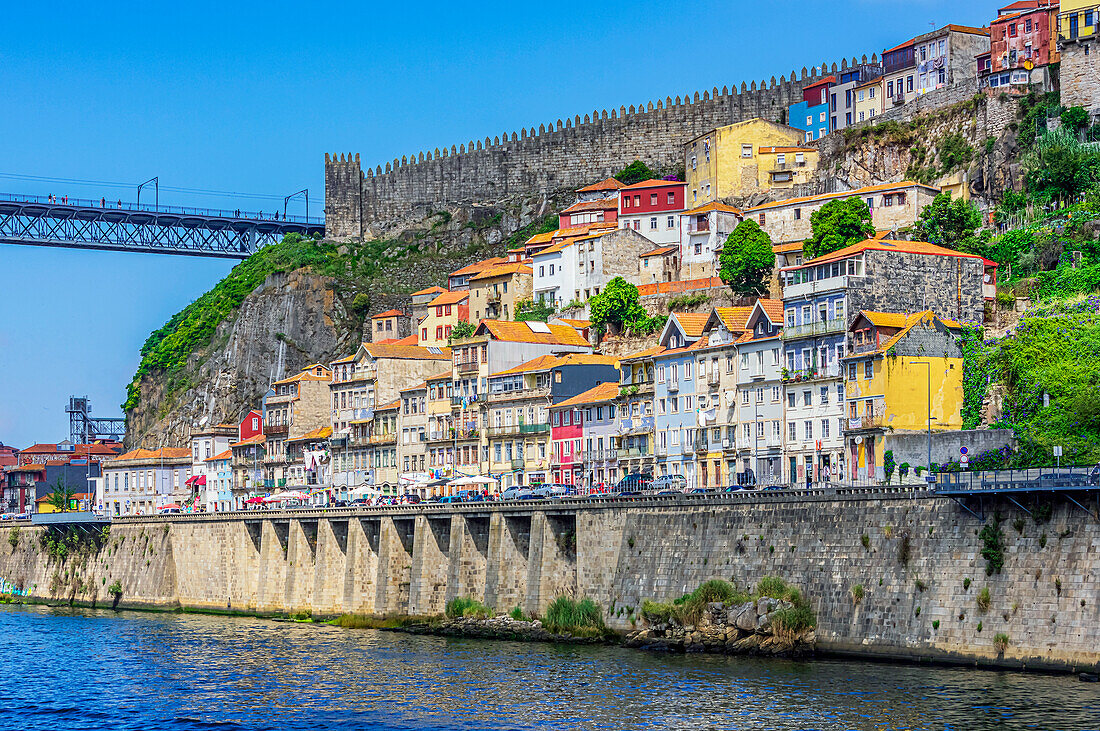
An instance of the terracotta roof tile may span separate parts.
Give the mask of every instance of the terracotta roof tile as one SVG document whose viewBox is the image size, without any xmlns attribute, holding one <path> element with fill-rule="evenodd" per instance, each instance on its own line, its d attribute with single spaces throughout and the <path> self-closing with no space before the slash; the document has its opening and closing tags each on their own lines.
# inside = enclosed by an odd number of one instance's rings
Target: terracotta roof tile
<svg viewBox="0 0 1100 731">
<path fill-rule="evenodd" d="M 785 147 L 781 146 L 763 146 L 758 148 L 758 152 L 770 154 L 775 153 L 818 152 L 817 148 L 808 147 L 793 147 L 789 146 Z"/>
<path fill-rule="evenodd" d="M 584 187 L 577 190 L 578 193 L 590 192 L 611 191 L 622 189 L 625 185 L 613 177 L 609 177 L 601 181 Z"/>
<path fill-rule="evenodd" d="M 452 378 L 453 374 L 452 370 L 449 369 L 439 373 L 426 378 L 426 382 L 434 382 L 440 380 L 449 380 Z"/>
<path fill-rule="evenodd" d="M 731 332 L 739 332 L 744 330 L 748 319 L 751 314 L 753 306 L 739 306 L 737 307 L 716 307 L 713 312 Z"/>
<path fill-rule="evenodd" d="M 788 253 L 796 251 L 802 251 L 805 243 L 801 241 L 796 241 L 780 244 L 773 244 L 773 253 Z"/>
<path fill-rule="evenodd" d="M 466 291 L 448 291 L 442 293 L 437 297 L 429 302 L 427 306 L 432 307 L 459 303 L 468 298 L 470 292 Z"/>
<path fill-rule="evenodd" d="M 552 242 L 557 230 L 535 234 L 526 241 L 527 245 L 546 243 Z"/>
<path fill-rule="evenodd" d="M 807 261 L 802 264 L 785 267 L 784 271 L 797 269 L 842 259 L 861 252 L 870 250 L 967 258 L 982 260 L 980 256 L 950 249 L 925 242 L 913 241 L 900 241 L 885 239 L 868 239 L 864 241 Z"/>
<path fill-rule="evenodd" d="M 557 321 L 561 322 L 578 329 L 582 329 L 591 327 L 591 321 L 586 319 L 558 318 L 552 318 Z"/>
<path fill-rule="evenodd" d="M 232 455 L 231 449 L 228 449 L 222 452 L 204 460 L 206 462 L 222 461 L 223 460 L 230 459 Z"/>
<path fill-rule="evenodd" d="M 666 246 L 658 247 L 645 253 L 639 255 L 639 258 L 647 258 L 655 256 L 660 256 L 679 251 L 679 245 L 672 245 L 670 246 Z"/>
<path fill-rule="evenodd" d="M 501 257 L 494 257 L 473 263 L 451 273 L 450 277 L 476 274 L 492 266 L 499 264 L 506 263 L 508 259 Z"/>
<path fill-rule="evenodd" d="M 618 198 L 607 198 L 595 200 L 577 202 L 562 210 L 560 214 L 568 214 L 585 211 L 614 209 L 617 210 L 618 206 Z"/>
<path fill-rule="evenodd" d="M 861 310 L 859 314 L 867 319 L 870 323 L 876 327 L 904 328 L 907 323 L 907 315 L 903 313 L 882 312 L 865 310 Z"/>
<path fill-rule="evenodd" d="M 576 396 L 551 406 L 551 409 L 563 408 L 609 402 L 614 400 L 620 395 L 620 387 L 618 382 L 603 382 Z"/>
<path fill-rule="evenodd" d="M 652 357 L 666 350 L 661 345 L 656 345 L 630 354 L 622 357 L 620 362 L 632 361 Z"/>
<path fill-rule="evenodd" d="M 405 315 L 401 310 L 396 309 L 392 309 L 385 312 L 380 313 L 372 316 L 372 319 L 386 318 L 391 317 L 400 317 Z"/>
<path fill-rule="evenodd" d="M 705 325 L 709 317 L 709 313 L 674 312 L 673 316 L 679 324 L 684 334 L 690 337 L 697 338 L 701 336 Z"/>
<path fill-rule="evenodd" d="M 191 457 L 191 450 L 188 448 L 179 448 L 165 447 L 155 450 L 150 450 L 138 448 L 117 456 L 109 462 L 111 463 L 125 461 L 154 461 L 163 459 L 175 461 L 184 460 L 190 461 Z"/>
<path fill-rule="evenodd" d="M 741 209 L 716 201 L 714 201 L 684 212 L 679 215 L 696 215 L 714 210 L 741 215 Z"/>
<path fill-rule="evenodd" d="M 430 294 L 438 294 L 448 291 L 441 287 L 436 285 L 418 291 L 413 293 L 409 296 L 416 296 Z"/>
<path fill-rule="evenodd" d="M 229 445 L 231 449 L 244 446 L 248 446 L 260 444 L 264 444 L 266 440 L 265 434 L 258 434 L 238 442 L 232 443 Z"/>
<path fill-rule="evenodd" d="M 498 320 L 482 320 L 475 334 L 490 333 L 494 339 L 509 342 L 522 342 L 578 346 L 585 347 L 589 345 L 588 341 L 579 334 L 574 328 L 564 325 L 548 324 L 549 333 L 541 333 L 533 331 L 525 322 L 518 322 Z"/>
<path fill-rule="evenodd" d="M 400 406 L 400 399 L 396 399 L 389 403 L 376 407 L 375 410 L 376 412 L 381 411 L 389 411 L 398 409 Z"/>
<path fill-rule="evenodd" d="M 449 360 L 451 356 L 449 347 L 439 348 L 440 353 L 432 353 L 428 348 L 415 345 L 396 344 L 364 343 L 362 347 L 374 358 L 379 359 L 384 358 L 406 360 Z"/>
<path fill-rule="evenodd" d="M 900 50 L 915 43 L 915 37 L 894 47 L 884 50 L 883 54 L 889 53 L 895 51 Z"/>
<path fill-rule="evenodd" d="M 511 262 L 488 269 L 472 277 L 471 281 L 481 280 L 504 276 L 519 275 L 529 275 L 534 273 L 531 267 L 521 262 Z"/>
<path fill-rule="evenodd" d="M 686 182 L 671 180 L 649 179 L 625 187 L 621 190 L 637 190 L 655 187 L 660 187 L 678 185 L 682 185 L 686 186 Z"/>
<path fill-rule="evenodd" d="M 698 279 L 651 283 L 638 286 L 639 296 L 647 296 L 659 294 L 678 293 L 702 289 L 721 287 L 725 285 L 720 278 L 716 277 Z"/>
<path fill-rule="evenodd" d="M 316 440 L 329 438 L 332 434 L 333 430 L 331 426 L 325 426 L 313 430 L 303 435 L 286 440 L 289 442 Z"/>
</svg>

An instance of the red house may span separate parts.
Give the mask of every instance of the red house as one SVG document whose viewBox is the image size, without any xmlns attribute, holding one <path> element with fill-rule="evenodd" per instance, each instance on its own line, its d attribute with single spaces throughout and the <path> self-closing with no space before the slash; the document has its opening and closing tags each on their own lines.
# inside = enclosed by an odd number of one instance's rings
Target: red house
<svg viewBox="0 0 1100 731">
<path fill-rule="evenodd" d="M 254 436 L 263 434 L 263 418 L 262 413 L 256 410 L 252 410 L 242 419 L 239 425 L 239 441 L 244 441 Z"/>
<path fill-rule="evenodd" d="M 680 244 L 679 214 L 686 209 L 686 182 L 651 179 L 622 188 L 619 193 L 619 209 L 618 214 L 619 228 L 632 228 L 658 244 Z"/>
<path fill-rule="evenodd" d="M 1035 7 L 1014 12 L 1008 12 L 1013 6 L 1002 8 L 998 17 L 991 23 L 990 40 L 990 53 L 991 71 L 994 75 L 1019 69 L 1031 72 L 1035 69 L 1044 69 L 1049 64 L 1059 60 L 1056 38 L 1052 38 L 1052 29 L 1055 25 L 1059 6 L 1057 2 L 1037 3 Z M 1028 79 L 1016 83 L 1038 83 L 1044 81 L 1028 73 Z M 1025 3 L 1015 3 L 1016 7 Z"/>
<path fill-rule="evenodd" d="M 829 100 L 829 90 L 831 86 L 836 84 L 836 77 L 830 75 L 816 81 L 808 85 L 803 88 L 803 100 L 810 106 L 814 106 L 827 103 Z"/>
<path fill-rule="evenodd" d="M 551 426 L 553 483 L 574 485 L 581 482 L 583 466 L 582 444 L 583 426 L 583 411 L 578 408 L 551 409 Z"/>
</svg>

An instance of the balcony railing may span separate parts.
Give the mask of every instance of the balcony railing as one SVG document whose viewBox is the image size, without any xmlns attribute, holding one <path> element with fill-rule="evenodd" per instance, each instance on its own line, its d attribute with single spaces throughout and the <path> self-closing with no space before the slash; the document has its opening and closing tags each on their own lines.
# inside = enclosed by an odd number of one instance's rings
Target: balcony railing
<svg viewBox="0 0 1100 731">
<path fill-rule="evenodd" d="M 467 362 L 462 362 L 456 365 L 458 373 L 463 374 L 475 373 L 479 370 L 480 363 L 475 361 L 471 361 Z"/>
<path fill-rule="evenodd" d="M 832 379 L 840 377 L 841 373 L 839 366 L 834 363 L 824 367 L 816 367 L 786 372 L 782 380 L 788 382 L 807 382 L 811 381 Z"/>
<path fill-rule="evenodd" d="M 819 321 L 792 326 L 786 326 L 782 331 L 782 336 L 784 340 L 789 340 L 797 338 L 831 334 L 843 332 L 847 330 L 847 321 L 843 318 L 836 318 L 828 320 Z"/>
<path fill-rule="evenodd" d="M 1100 4 L 1086 8 L 1080 8 L 1058 14 L 1058 40 L 1063 42 L 1095 37 L 1097 33 L 1097 28 L 1100 21 Z"/>
<path fill-rule="evenodd" d="M 671 379 L 667 381 L 667 389 L 669 392 L 678 391 L 679 389 L 679 383 L 678 379 Z"/>
<path fill-rule="evenodd" d="M 888 427 L 886 416 L 881 413 L 874 413 L 870 415 L 865 414 L 861 416 L 847 418 L 846 431 L 854 431 L 874 429 L 882 429 Z"/>
<path fill-rule="evenodd" d="M 708 385 L 713 386 L 719 385 L 720 381 L 720 372 L 716 371 L 710 371 L 707 375 L 707 381 Z"/>
<path fill-rule="evenodd" d="M 782 163 L 777 162 L 772 165 L 771 172 L 777 172 L 790 171 L 798 169 L 805 168 L 807 164 L 805 160 L 799 161 L 790 161 Z"/>
<path fill-rule="evenodd" d="M 264 434 L 275 436 L 287 434 L 289 426 L 285 423 L 280 423 L 276 424 L 264 424 Z"/>
<path fill-rule="evenodd" d="M 583 462 L 595 462 L 616 460 L 617 456 L 615 449 L 593 449 L 583 451 Z"/>
<path fill-rule="evenodd" d="M 652 456 L 651 452 L 648 447 L 623 447 L 615 450 L 617 460 L 630 459 L 647 458 Z"/>
<path fill-rule="evenodd" d="M 521 457 L 517 457 L 510 460 L 511 468 L 514 470 L 520 470 L 524 469 L 525 464 L 525 460 Z"/>
<path fill-rule="evenodd" d="M 545 397 L 550 394 L 550 389 L 548 386 L 533 388 L 526 388 L 517 390 L 490 392 L 487 399 L 492 402 L 496 401 L 526 399 L 533 399 Z"/>
<path fill-rule="evenodd" d="M 705 220 L 703 221 L 689 224 L 688 229 L 688 234 L 705 233 L 710 231 L 709 220 Z"/>
<path fill-rule="evenodd" d="M 477 439 L 480 435 L 478 428 L 465 428 L 455 430 L 454 438 L 460 440 Z"/>
<path fill-rule="evenodd" d="M 397 438 L 396 432 L 391 434 L 387 434 L 375 435 L 369 438 L 368 443 L 371 445 L 377 445 L 396 444 Z"/>
<path fill-rule="evenodd" d="M 550 425 L 543 423 L 538 423 L 534 424 L 522 424 L 493 426 L 488 428 L 488 437 L 496 437 L 512 435 L 529 435 L 546 434 L 550 433 Z"/>
<path fill-rule="evenodd" d="M 472 394 L 452 396 L 451 399 L 451 407 L 461 407 L 465 401 L 468 408 L 479 402 L 486 402 L 486 397 L 484 393 L 480 393 L 476 394 Z"/>
</svg>

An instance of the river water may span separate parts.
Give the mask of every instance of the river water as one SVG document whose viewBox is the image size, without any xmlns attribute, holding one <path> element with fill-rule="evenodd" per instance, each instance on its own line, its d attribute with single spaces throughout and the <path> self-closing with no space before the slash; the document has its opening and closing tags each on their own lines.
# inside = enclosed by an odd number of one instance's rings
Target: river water
<svg viewBox="0 0 1100 731">
<path fill-rule="evenodd" d="M 0 683 L 0 716 L 10 729 L 318 729 L 967 729 L 1100 729 L 1100 684 L 1081 683 L 1074 677 L 826 660 L 803 662 L 651 654 L 616 648 L 562 646 L 408 636 L 395 633 L 232 617 L 0 606 L 0 648 L 4 671 Z"/>
</svg>

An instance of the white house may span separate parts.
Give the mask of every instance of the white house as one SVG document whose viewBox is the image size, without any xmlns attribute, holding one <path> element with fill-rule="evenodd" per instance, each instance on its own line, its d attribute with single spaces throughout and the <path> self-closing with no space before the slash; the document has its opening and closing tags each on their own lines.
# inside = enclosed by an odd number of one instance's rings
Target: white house
<svg viewBox="0 0 1100 731">
<path fill-rule="evenodd" d="M 742 219 L 741 210 L 719 202 L 712 202 L 680 214 L 680 241 L 681 265 L 684 278 L 691 279 L 716 276 L 718 268 L 718 256 L 727 238 Z"/>
</svg>

